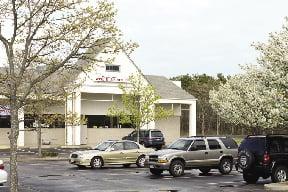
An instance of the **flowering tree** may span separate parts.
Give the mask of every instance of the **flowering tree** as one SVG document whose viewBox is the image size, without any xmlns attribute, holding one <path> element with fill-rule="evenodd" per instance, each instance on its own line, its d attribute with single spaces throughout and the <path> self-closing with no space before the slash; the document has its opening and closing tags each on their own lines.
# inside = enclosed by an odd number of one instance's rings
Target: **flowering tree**
<svg viewBox="0 0 288 192">
<path fill-rule="evenodd" d="M 133 128 L 137 131 L 137 142 L 139 142 L 139 132 L 140 128 L 155 120 L 168 118 L 169 116 L 173 115 L 173 110 L 168 110 L 157 104 L 157 100 L 161 98 L 155 91 L 154 86 L 145 83 L 145 81 L 141 75 L 133 75 L 129 77 L 129 83 L 125 84 L 121 84 L 119 86 L 123 93 L 121 100 L 121 105 L 113 104 L 108 110 L 108 115 L 114 117 L 119 117 L 121 123 L 125 124 L 126 123 L 132 124 Z"/>
<path fill-rule="evenodd" d="M 246 66 L 244 69 L 244 73 L 235 76 L 228 80 L 226 84 L 222 84 L 219 88 L 219 90 L 214 90 L 210 92 L 210 102 L 219 115 L 228 121 L 233 123 L 246 125 L 252 127 L 255 133 L 261 129 L 270 129 L 282 127 L 287 125 L 288 115 L 288 45 L 288 25 L 287 21 L 280 32 L 271 34 L 267 43 L 258 43 L 253 46 L 260 52 L 258 59 L 258 65 L 250 66 Z"/>
</svg>

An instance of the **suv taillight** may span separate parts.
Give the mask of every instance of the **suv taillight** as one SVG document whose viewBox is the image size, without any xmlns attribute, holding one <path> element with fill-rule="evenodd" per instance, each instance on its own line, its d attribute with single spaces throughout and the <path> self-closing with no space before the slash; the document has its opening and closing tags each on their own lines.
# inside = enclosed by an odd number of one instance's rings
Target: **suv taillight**
<svg viewBox="0 0 288 192">
<path fill-rule="evenodd" d="M 2 164 L 0 164 L 0 169 L 4 170 L 4 165 Z"/>
<path fill-rule="evenodd" d="M 265 165 L 269 164 L 270 158 L 270 157 L 267 151 L 264 153 L 263 160 L 263 164 Z"/>
</svg>

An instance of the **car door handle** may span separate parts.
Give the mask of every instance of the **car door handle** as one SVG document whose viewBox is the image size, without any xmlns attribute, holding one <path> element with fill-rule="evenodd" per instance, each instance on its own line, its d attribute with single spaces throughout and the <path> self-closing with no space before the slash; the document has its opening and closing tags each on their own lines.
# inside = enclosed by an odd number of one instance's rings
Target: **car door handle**
<svg viewBox="0 0 288 192">
<path fill-rule="evenodd" d="M 205 152 L 205 154 L 208 154 L 208 152 Z"/>
<path fill-rule="evenodd" d="M 124 152 L 120 152 L 120 154 L 124 154 Z"/>
</svg>

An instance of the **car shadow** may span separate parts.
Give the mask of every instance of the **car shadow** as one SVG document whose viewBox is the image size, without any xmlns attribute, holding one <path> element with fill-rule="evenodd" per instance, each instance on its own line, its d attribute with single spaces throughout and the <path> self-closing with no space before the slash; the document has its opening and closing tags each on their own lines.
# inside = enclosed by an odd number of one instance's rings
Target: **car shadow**
<svg viewBox="0 0 288 192">
<path fill-rule="evenodd" d="M 139 168 L 136 166 L 126 167 L 120 166 L 122 165 L 116 166 L 116 165 L 114 166 L 105 166 L 101 168 L 97 168 L 93 169 L 90 167 L 77 167 L 77 166 L 69 168 L 69 169 L 76 170 L 107 170 L 111 169 L 112 170 L 117 170 L 117 169 L 121 170 L 125 169 L 126 170 L 141 169 L 145 170 L 144 169 L 146 168 Z"/>
</svg>

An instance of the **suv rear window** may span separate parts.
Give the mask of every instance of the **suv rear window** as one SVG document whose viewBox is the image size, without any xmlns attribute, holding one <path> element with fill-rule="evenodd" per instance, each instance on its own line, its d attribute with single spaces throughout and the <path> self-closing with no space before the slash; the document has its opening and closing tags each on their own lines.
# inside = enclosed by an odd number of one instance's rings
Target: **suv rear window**
<svg viewBox="0 0 288 192">
<path fill-rule="evenodd" d="M 159 131 L 151 131 L 151 137 L 163 137 L 163 134 Z"/>
<path fill-rule="evenodd" d="M 211 150 L 220 149 L 221 149 L 221 147 L 218 141 L 214 139 L 209 139 L 207 140 L 208 142 L 209 147 Z"/>
<path fill-rule="evenodd" d="M 238 147 L 237 143 L 231 138 L 220 138 L 220 139 L 223 143 L 226 148 L 229 149 L 237 149 Z"/>
<path fill-rule="evenodd" d="M 244 149 L 249 149 L 251 152 L 264 153 L 266 147 L 265 145 L 265 141 L 266 141 L 265 137 L 248 137 L 244 139 L 240 145 L 239 150 L 240 151 Z"/>
<path fill-rule="evenodd" d="M 269 151 L 272 153 L 284 153 L 282 152 L 287 153 L 288 151 L 288 139 L 287 137 L 271 136 L 267 138 L 267 142 L 269 147 Z"/>
</svg>

